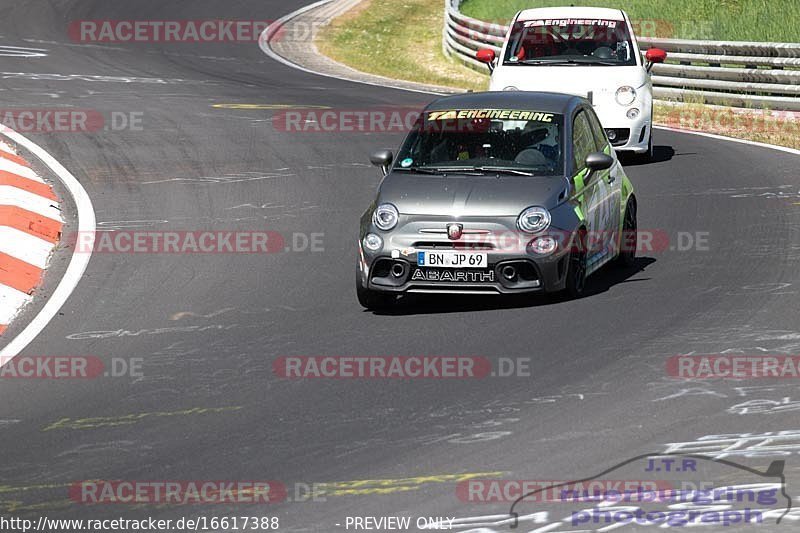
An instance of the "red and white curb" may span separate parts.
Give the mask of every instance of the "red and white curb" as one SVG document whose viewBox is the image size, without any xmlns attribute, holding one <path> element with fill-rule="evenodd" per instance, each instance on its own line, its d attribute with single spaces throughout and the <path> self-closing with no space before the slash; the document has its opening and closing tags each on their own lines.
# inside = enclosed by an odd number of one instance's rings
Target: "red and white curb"
<svg viewBox="0 0 800 533">
<path fill-rule="evenodd" d="M 47 326 L 59 313 L 79 283 L 91 259 L 94 236 L 96 229 L 96 218 L 91 198 L 76 177 L 65 167 L 42 147 L 12 129 L 0 124 L 0 135 L 8 139 L 15 145 L 23 148 L 39 160 L 62 184 L 74 203 L 77 215 L 77 230 L 79 234 L 93 236 L 88 243 L 89 251 L 82 253 L 73 252 L 65 271 L 57 285 L 38 312 L 15 337 L 11 338 L 0 350 L 0 361 L 9 361 L 20 354 Z"/>
<path fill-rule="evenodd" d="M 13 318 L 32 299 L 32 295 L 41 281 L 51 255 L 60 238 L 63 224 L 58 199 L 53 190 L 9 144 L 0 141 L 0 336 Z"/>
</svg>

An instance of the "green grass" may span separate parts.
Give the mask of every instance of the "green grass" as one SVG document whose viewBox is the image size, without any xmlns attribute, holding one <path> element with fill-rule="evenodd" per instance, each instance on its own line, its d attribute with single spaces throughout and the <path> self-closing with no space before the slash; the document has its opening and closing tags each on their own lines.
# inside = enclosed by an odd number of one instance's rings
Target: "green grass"
<svg viewBox="0 0 800 533">
<path fill-rule="evenodd" d="M 371 0 L 362 3 L 353 10 L 333 21 L 331 25 L 321 30 L 316 42 L 318 49 L 324 54 L 340 62 L 366 72 L 409 81 L 474 90 L 486 90 L 488 86 L 488 74 L 479 73 L 445 56 L 441 49 L 444 3 L 438 0 Z"/>
<path fill-rule="evenodd" d="M 619 8 L 625 10 L 633 21 L 654 21 L 650 26 L 643 22 L 641 28 L 655 28 L 655 32 L 640 31 L 647 36 L 713 40 L 798 42 L 800 34 L 800 0 L 587 0 L 465 0 L 461 9 L 465 14 L 479 19 L 506 23 L 521 9 L 569 5 Z"/>
</svg>

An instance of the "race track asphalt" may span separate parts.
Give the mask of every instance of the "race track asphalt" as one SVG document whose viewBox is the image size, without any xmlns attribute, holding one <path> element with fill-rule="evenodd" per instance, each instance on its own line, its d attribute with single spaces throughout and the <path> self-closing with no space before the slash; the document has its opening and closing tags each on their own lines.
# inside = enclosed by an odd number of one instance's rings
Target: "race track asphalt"
<svg viewBox="0 0 800 533">
<path fill-rule="evenodd" d="M 479 474 L 502 479 L 567 480 L 591 476 L 639 454 L 665 451 L 670 443 L 692 442 L 709 435 L 735 435 L 800 430 L 793 405 L 800 397 L 795 380 L 711 381 L 692 383 L 670 379 L 665 370 L 668 357 L 688 353 L 796 354 L 800 348 L 798 313 L 800 238 L 800 184 L 797 155 L 671 131 L 656 131 L 657 162 L 626 167 L 638 192 L 640 228 L 665 232 L 676 248 L 680 234 L 707 239 L 707 246 L 645 252 L 630 271 L 606 269 L 594 276 L 588 297 L 580 300 L 414 297 L 387 315 L 364 311 L 355 300 L 353 278 L 359 217 L 372 200 L 380 178 L 367 159 L 373 149 L 398 147 L 402 133 L 286 133 L 272 127 L 273 110 L 212 107 L 220 103 L 356 109 L 428 103 L 430 96 L 318 77 L 272 61 L 254 44 L 219 43 L 82 44 L 69 40 L 68 21 L 83 19 L 275 19 L 303 5 L 272 0 L 190 1 L 5 0 L 0 26 L 1 44 L 46 49 L 46 58 L 0 57 L 0 96 L 6 108 L 62 107 L 142 114 L 142 130 L 28 135 L 79 178 L 94 203 L 99 229 L 202 230 L 275 230 L 286 236 L 323 234 L 324 250 L 261 255 L 95 254 L 83 279 L 60 314 L 23 353 L 30 355 L 95 355 L 106 361 L 141 359 L 142 376 L 86 380 L 4 380 L 0 382 L 0 503 L 5 514 L 75 518 L 251 515 L 280 517 L 281 530 L 327 532 L 343 529 L 347 516 L 465 517 L 508 513 L 508 503 L 479 504 L 459 500 L 453 474 Z M 127 480 L 282 480 L 286 485 L 357 481 L 316 501 L 234 506 L 83 505 L 69 499 L 69 486 L 86 479 Z M 530 359 L 530 376 L 461 380 L 286 380 L 273 375 L 273 359 L 289 355 L 465 355 Z M 736 452 L 726 457 L 763 470 L 775 458 L 785 458 L 790 494 L 800 439 L 774 451 Z M 784 409 L 744 409 L 735 406 L 754 400 Z M 557 510 L 526 530 L 542 527 L 565 514 Z M 507 526 L 488 526 L 473 531 L 505 531 Z M 528 502 L 519 512 L 532 514 L 538 507 Z M 25 324 L 10 328 L 0 347 Z"/>
</svg>

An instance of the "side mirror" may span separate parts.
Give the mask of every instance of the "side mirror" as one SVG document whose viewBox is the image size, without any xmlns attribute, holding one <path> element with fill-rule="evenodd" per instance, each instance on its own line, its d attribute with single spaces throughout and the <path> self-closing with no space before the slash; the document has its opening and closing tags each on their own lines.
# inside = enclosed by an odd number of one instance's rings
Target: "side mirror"
<svg viewBox="0 0 800 533">
<path fill-rule="evenodd" d="M 666 60 L 667 56 L 667 52 L 661 49 L 657 48 L 651 48 L 646 52 L 645 57 L 647 63 L 647 71 L 649 72 L 654 64 L 658 63 L 662 63 Z"/>
<path fill-rule="evenodd" d="M 488 48 L 479 50 L 476 54 L 476 59 L 481 62 L 486 63 L 490 71 L 493 72 L 494 64 L 496 57 L 494 50 Z"/>
<path fill-rule="evenodd" d="M 608 169 L 614 164 L 614 158 L 603 152 L 592 152 L 586 158 L 585 163 L 588 168 L 593 171 Z"/>
<path fill-rule="evenodd" d="M 370 161 L 372 165 L 380 167 L 382 172 L 384 176 L 387 176 L 389 168 L 392 163 L 393 159 L 393 154 L 391 150 L 384 149 L 373 152 L 370 157 Z"/>
</svg>

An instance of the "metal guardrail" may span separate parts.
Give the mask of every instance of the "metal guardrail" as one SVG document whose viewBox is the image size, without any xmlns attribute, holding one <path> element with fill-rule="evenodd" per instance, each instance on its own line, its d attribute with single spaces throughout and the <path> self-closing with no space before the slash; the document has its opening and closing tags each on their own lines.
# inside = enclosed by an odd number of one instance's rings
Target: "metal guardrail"
<svg viewBox="0 0 800 533">
<path fill-rule="evenodd" d="M 668 63 L 653 65 L 654 97 L 658 99 L 701 101 L 712 104 L 800 111 L 800 69 L 800 57 L 800 43 L 701 41 L 637 37 L 641 48 L 659 47 L 669 52 Z M 446 55 L 454 58 L 471 67 L 485 71 L 487 66 L 474 58 L 478 49 L 491 48 L 499 55 L 509 27 L 490 23 L 466 16 L 459 9 L 462 0 L 445 0 L 445 12 L 443 34 L 443 50 Z"/>
</svg>

